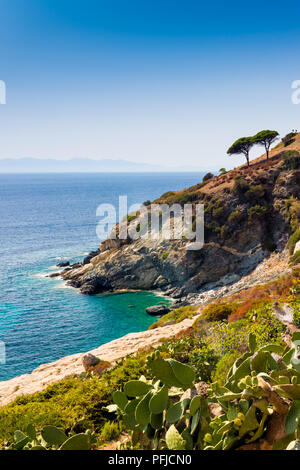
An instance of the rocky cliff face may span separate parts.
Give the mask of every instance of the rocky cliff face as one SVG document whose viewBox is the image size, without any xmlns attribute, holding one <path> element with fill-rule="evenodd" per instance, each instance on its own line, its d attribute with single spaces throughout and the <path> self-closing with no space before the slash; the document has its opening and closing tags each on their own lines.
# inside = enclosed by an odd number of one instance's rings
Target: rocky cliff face
<svg viewBox="0 0 300 470">
<path fill-rule="evenodd" d="M 202 203 L 205 208 L 205 243 L 202 249 L 197 251 L 186 250 L 189 240 L 154 240 L 142 238 L 134 241 L 130 239 L 120 241 L 109 239 L 100 244 L 99 251 L 85 264 L 69 268 L 62 273 L 62 277 L 71 285 L 78 288 L 85 294 L 96 294 L 105 291 L 115 291 L 125 289 L 160 290 L 176 298 L 210 289 L 217 285 L 231 284 L 251 271 L 274 250 L 280 251 L 284 249 L 289 238 L 291 218 L 290 206 L 300 198 L 300 169 L 288 169 L 282 157 L 283 148 L 279 148 L 272 153 L 270 162 L 261 158 L 254 162 L 249 169 L 242 167 L 180 192 L 169 192 L 155 202 L 167 204 Z M 298 135 L 296 144 L 300 147 L 300 140 Z"/>
</svg>

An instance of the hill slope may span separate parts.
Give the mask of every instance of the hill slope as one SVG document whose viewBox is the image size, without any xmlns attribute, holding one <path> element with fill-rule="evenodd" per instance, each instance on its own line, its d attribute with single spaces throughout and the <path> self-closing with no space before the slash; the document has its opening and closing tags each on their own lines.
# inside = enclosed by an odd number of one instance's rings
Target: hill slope
<svg viewBox="0 0 300 470">
<path fill-rule="evenodd" d="M 297 226 L 300 216 L 299 206 L 300 192 L 300 172 L 297 157 L 292 163 L 284 157 L 292 150 L 300 150 L 300 135 L 296 136 L 295 142 L 284 148 L 282 143 L 271 152 L 271 159 L 267 162 L 263 156 L 252 162 L 251 167 L 242 166 L 227 173 L 179 192 L 169 192 L 159 198 L 155 203 L 165 204 L 169 207 L 176 203 L 183 205 L 187 203 L 195 204 L 200 203 L 205 206 L 205 244 L 201 250 L 191 251 L 186 249 L 190 242 L 186 239 L 174 240 L 157 240 L 141 238 L 133 241 L 129 238 L 125 240 L 106 240 L 100 244 L 99 251 L 85 264 L 69 268 L 62 273 L 62 277 L 71 285 L 80 289 L 84 294 L 95 294 L 105 291 L 115 291 L 125 289 L 158 289 L 176 298 L 182 298 L 190 294 L 200 293 L 218 286 L 232 283 L 254 270 L 259 263 L 270 256 L 271 251 L 284 251 L 291 233 Z M 132 216 L 128 223 L 129 227 L 138 222 L 142 225 L 144 218 L 136 219 Z"/>
</svg>

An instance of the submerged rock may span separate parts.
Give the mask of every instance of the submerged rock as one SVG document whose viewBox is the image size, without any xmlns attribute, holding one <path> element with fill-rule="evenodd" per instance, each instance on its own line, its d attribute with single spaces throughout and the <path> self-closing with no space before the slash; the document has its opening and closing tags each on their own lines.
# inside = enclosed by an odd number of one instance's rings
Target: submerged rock
<svg viewBox="0 0 300 470">
<path fill-rule="evenodd" d="M 157 306 L 153 306 L 146 308 L 146 312 L 150 315 L 155 316 L 159 316 L 164 315 L 170 312 L 170 309 L 165 305 L 155 305 Z"/>
</svg>

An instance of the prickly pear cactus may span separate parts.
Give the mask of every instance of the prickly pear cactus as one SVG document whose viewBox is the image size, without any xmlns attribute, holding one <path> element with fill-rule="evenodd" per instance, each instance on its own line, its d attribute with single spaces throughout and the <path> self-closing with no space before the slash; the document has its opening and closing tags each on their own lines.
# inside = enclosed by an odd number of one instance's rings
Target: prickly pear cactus
<svg viewBox="0 0 300 470">
<path fill-rule="evenodd" d="M 295 333 L 292 348 L 284 348 L 273 343 L 258 349 L 255 335 L 251 334 L 249 338 L 249 350 L 236 360 L 228 373 L 225 385 L 221 386 L 216 382 L 211 385 L 208 399 L 198 394 L 191 399 L 181 397 L 185 389 L 193 388 L 195 377 L 193 368 L 172 359 L 164 360 L 158 351 L 147 357 L 147 366 L 154 380 L 129 381 L 125 386 L 123 391 L 113 393 L 115 405 L 110 411 L 117 412 L 127 427 L 132 430 L 133 436 L 141 432 L 146 440 L 145 448 L 179 450 L 183 449 L 224 450 L 239 448 L 251 448 L 252 443 L 263 442 L 264 448 L 272 449 L 300 449 L 300 362 L 298 358 L 300 335 Z M 273 418 L 281 414 L 285 426 L 282 430 L 283 439 L 270 443 L 265 437 L 275 422 Z M 210 403 L 218 403 L 222 412 L 217 417 L 210 414 Z"/>
<path fill-rule="evenodd" d="M 0 450 L 91 450 L 93 445 L 96 441 L 94 434 L 89 430 L 84 433 L 67 435 L 64 431 L 54 426 L 46 426 L 39 432 L 37 432 L 33 425 L 29 424 L 25 432 L 18 430 L 14 432 L 14 441 Z"/>
</svg>

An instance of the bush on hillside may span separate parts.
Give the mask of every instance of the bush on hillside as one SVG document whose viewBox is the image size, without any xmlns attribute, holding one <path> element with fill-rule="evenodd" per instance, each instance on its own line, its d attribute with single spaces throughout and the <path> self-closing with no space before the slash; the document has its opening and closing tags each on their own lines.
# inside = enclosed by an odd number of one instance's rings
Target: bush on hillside
<svg viewBox="0 0 300 470">
<path fill-rule="evenodd" d="M 206 182 L 214 177 L 214 175 L 210 172 L 209 172 L 205 175 L 204 176 L 202 181 L 205 182 Z"/>
<path fill-rule="evenodd" d="M 294 136 L 295 137 L 297 136 L 297 132 L 291 132 L 286 135 L 286 136 L 282 138 L 282 141 L 285 147 L 291 144 L 295 141 L 295 140 Z"/>
<path fill-rule="evenodd" d="M 300 154 L 299 152 L 295 150 L 291 150 L 291 151 L 284 152 L 280 155 L 283 161 L 283 167 L 288 170 L 291 170 L 300 169 Z"/>
<path fill-rule="evenodd" d="M 259 200 L 263 198 L 265 194 L 265 191 L 262 185 L 250 185 L 249 189 L 245 192 L 245 198 L 249 201 L 255 200 Z"/>
<path fill-rule="evenodd" d="M 256 205 L 248 209 L 247 213 L 248 215 L 248 220 L 250 224 L 256 219 L 262 219 L 266 214 L 268 210 L 266 206 Z"/>
</svg>

